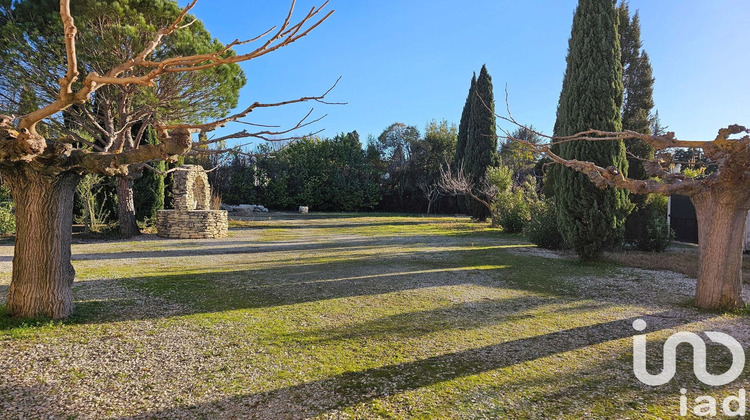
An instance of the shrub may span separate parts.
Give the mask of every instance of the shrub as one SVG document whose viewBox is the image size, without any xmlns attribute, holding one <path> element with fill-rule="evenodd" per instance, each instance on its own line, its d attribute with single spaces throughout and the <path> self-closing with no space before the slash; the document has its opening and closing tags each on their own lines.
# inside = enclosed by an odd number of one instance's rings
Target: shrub
<svg viewBox="0 0 750 420">
<path fill-rule="evenodd" d="M 517 189 L 513 191 L 502 192 L 497 196 L 493 213 L 493 221 L 496 226 L 502 227 L 503 231 L 507 233 L 520 233 L 531 218 L 530 204 L 524 195 L 524 191 Z"/>
<path fill-rule="evenodd" d="M 530 220 L 523 229 L 523 233 L 529 241 L 542 248 L 551 249 L 560 249 L 564 248 L 563 239 L 557 227 L 557 214 L 555 202 L 549 198 L 545 200 L 541 200 L 533 204 L 530 209 L 531 213 Z"/>
<path fill-rule="evenodd" d="M 625 229 L 625 242 L 640 251 L 649 252 L 663 252 L 670 244 L 674 237 L 674 233 L 669 226 L 667 220 L 667 197 L 655 195 L 649 195 L 627 219 Z"/>
<path fill-rule="evenodd" d="M 497 196 L 493 203 L 493 225 L 501 227 L 507 233 L 521 233 L 526 225 L 531 219 L 531 208 L 539 199 L 536 190 L 536 182 L 534 178 L 529 176 L 525 180 L 523 184 L 519 186 L 514 186 L 501 191 Z"/>
<path fill-rule="evenodd" d="M 215 190 L 212 190 L 211 193 L 209 208 L 212 210 L 220 210 L 221 208 L 222 202 L 222 198 L 220 194 Z"/>
</svg>

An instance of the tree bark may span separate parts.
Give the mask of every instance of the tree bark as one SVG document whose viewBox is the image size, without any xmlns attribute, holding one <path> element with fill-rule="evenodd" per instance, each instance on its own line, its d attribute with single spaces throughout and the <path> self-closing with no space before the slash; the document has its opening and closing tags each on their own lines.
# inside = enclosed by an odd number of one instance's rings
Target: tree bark
<svg viewBox="0 0 750 420">
<path fill-rule="evenodd" d="M 59 319 L 69 316 L 74 308 L 71 287 L 76 272 L 71 263 L 71 252 L 73 205 L 75 187 L 80 178 L 76 173 L 67 172 L 54 176 L 43 174 L 20 162 L 12 169 L 2 170 L 3 179 L 9 186 L 15 203 L 16 235 L 11 284 L 9 292 L 7 308 L 11 315 L 21 317 L 37 317 L 44 316 Z"/>
<path fill-rule="evenodd" d="M 136 219 L 133 191 L 133 183 L 132 179 L 124 177 L 117 177 L 118 210 L 119 230 L 121 235 L 127 237 L 135 236 L 140 234 Z"/>
<path fill-rule="evenodd" d="M 700 261 L 695 306 L 708 309 L 735 309 L 743 306 L 742 287 L 742 264 L 743 242 L 748 211 L 746 200 L 742 198 L 747 193 L 730 190 L 709 190 L 697 194 L 691 197 L 696 209 L 699 234 Z"/>
</svg>

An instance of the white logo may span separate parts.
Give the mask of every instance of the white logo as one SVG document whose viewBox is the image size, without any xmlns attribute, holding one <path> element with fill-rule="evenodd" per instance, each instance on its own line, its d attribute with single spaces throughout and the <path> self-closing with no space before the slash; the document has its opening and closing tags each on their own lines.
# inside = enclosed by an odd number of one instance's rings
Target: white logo
<svg viewBox="0 0 750 420">
<path fill-rule="evenodd" d="M 684 343 L 690 344 L 693 350 L 693 370 L 698 380 L 707 385 L 714 386 L 720 386 L 728 384 L 739 378 L 743 371 L 745 363 L 745 352 L 740 343 L 732 337 L 724 333 L 709 331 L 704 334 L 713 342 L 721 344 L 728 348 L 732 356 L 732 365 L 728 371 L 719 375 L 710 374 L 706 368 L 707 353 L 706 344 L 699 335 L 689 332 L 679 332 L 669 337 L 664 344 L 663 355 L 663 368 L 660 374 L 654 375 L 648 373 L 646 366 L 646 334 L 633 336 L 633 367 L 635 375 L 642 383 L 651 386 L 659 386 L 670 382 L 676 374 L 676 352 L 677 346 Z M 636 331 L 643 332 L 648 325 L 643 319 L 638 319 L 633 322 L 633 327 Z"/>
</svg>

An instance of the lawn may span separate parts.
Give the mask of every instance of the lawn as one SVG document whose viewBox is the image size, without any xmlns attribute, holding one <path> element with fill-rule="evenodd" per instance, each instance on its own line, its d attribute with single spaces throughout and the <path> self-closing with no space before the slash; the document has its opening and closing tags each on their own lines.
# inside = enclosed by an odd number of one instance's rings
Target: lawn
<svg viewBox="0 0 750 420">
<path fill-rule="evenodd" d="M 680 387 L 693 397 L 707 393 L 722 398 L 750 385 L 748 374 L 726 387 L 710 388 L 699 384 L 692 374 L 689 348 L 679 349 L 678 375 L 669 385 L 653 388 L 640 384 L 632 373 L 632 322 L 640 317 L 648 321 L 651 372 L 660 371 L 661 343 L 674 331 L 727 331 L 745 345 L 750 341 L 750 323 L 744 314 L 713 314 L 690 308 L 695 281 L 683 274 L 627 267 L 611 262 L 583 265 L 567 256 L 537 249 L 518 236 L 505 234 L 467 219 L 343 214 L 265 217 L 234 223 L 228 238 L 220 240 L 167 240 L 148 235 L 129 241 L 81 241 L 74 245 L 76 313 L 66 322 L 16 320 L 0 315 L 0 418 L 263 418 L 486 418 L 490 419 L 679 418 Z M 10 279 L 12 244 L 0 244 L 0 293 L 4 299 Z M 728 353 L 709 345 L 709 372 L 723 372 L 729 364 Z"/>
</svg>

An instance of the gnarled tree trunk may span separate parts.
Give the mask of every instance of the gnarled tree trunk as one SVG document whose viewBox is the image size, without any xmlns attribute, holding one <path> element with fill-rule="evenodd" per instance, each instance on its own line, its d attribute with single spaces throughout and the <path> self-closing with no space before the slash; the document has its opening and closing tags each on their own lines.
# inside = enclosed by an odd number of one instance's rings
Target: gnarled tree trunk
<svg viewBox="0 0 750 420">
<path fill-rule="evenodd" d="M 73 309 L 73 301 L 71 287 L 76 272 L 71 263 L 71 247 L 74 192 L 76 185 L 80 178 L 76 173 L 66 172 L 53 176 L 41 173 L 24 163 L 18 163 L 11 169 L 2 169 L 3 180 L 10 188 L 15 203 L 16 235 L 11 284 L 9 292 L 7 308 L 11 316 L 32 317 L 46 316 L 57 319 L 64 318 L 70 315 Z"/>
<path fill-rule="evenodd" d="M 133 189 L 133 182 L 131 178 L 127 177 L 117 177 L 118 210 L 119 230 L 121 235 L 126 237 L 135 236 L 140 234 L 136 219 Z"/>
<path fill-rule="evenodd" d="M 700 261 L 695 306 L 708 309 L 733 309 L 743 306 L 742 287 L 742 255 L 746 221 L 748 212 L 746 192 L 727 189 L 718 189 L 701 192 L 691 197 L 696 209 L 699 234 Z"/>
</svg>

